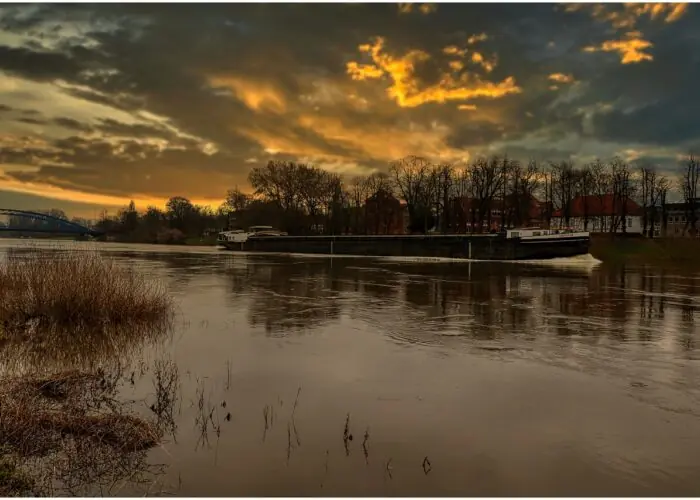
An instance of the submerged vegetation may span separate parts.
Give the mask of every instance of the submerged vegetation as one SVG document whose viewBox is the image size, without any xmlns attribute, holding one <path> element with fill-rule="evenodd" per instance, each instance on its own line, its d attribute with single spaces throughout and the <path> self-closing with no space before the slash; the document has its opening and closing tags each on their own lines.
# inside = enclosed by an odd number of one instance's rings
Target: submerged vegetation
<svg viewBox="0 0 700 500">
<path fill-rule="evenodd" d="M 79 494 L 96 490 L 105 493 L 104 488 L 114 488 L 127 479 L 142 481 L 159 470 L 146 462 L 146 452 L 161 440 L 165 428 L 158 417 L 148 420 L 131 412 L 128 405 L 119 401 L 117 394 L 118 384 L 121 378 L 118 373 L 69 371 L 48 376 L 6 378 L 0 382 L 0 461 L 5 475 L 4 484 L 0 483 L 0 493 L 19 494 L 29 491 L 40 495 L 60 493 Z"/>
<path fill-rule="evenodd" d="M 123 375 L 129 353 L 143 345 L 144 340 L 153 340 L 170 331 L 173 317 L 173 301 L 165 288 L 128 267 L 95 251 L 27 248 L 10 251 L 0 263 L 0 495 L 109 493 L 124 484 L 147 482 L 159 470 L 146 462 L 147 451 L 158 444 L 172 426 L 172 408 L 177 400 L 178 372 L 172 363 L 155 363 L 156 380 L 168 382 L 156 384 L 156 401 L 148 418 L 134 411 L 131 405 L 120 398 L 119 388 L 124 381 L 134 382 L 134 372 L 129 378 Z"/>
</svg>

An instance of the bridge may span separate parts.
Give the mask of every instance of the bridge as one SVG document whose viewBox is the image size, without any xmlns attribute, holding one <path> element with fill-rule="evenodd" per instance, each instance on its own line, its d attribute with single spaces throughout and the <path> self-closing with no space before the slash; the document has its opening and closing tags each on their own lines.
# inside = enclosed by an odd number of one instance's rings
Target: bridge
<svg viewBox="0 0 700 500">
<path fill-rule="evenodd" d="M 89 228 L 77 223 L 43 213 L 23 210 L 4 208 L 0 208 L 0 216 L 8 216 L 10 221 L 6 226 L 0 224 L 0 232 L 31 233 L 46 233 L 60 235 L 95 236 L 101 236 L 103 233 Z M 26 224 L 21 222 L 26 220 Z"/>
</svg>

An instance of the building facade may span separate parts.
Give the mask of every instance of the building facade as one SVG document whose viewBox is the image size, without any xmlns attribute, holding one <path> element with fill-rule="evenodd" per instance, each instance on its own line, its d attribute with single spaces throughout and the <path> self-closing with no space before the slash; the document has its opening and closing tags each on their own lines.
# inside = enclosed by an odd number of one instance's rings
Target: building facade
<svg viewBox="0 0 700 500">
<path fill-rule="evenodd" d="M 667 203 L 665 206 L 656 208 L 655 213 L 654 236 L 659 237 L 659 236 L 675 238 L 678 237 L 700 237 L 700 230 L 700 200 L 696 200 L 692 205 L 683 202 L 677 203 Z M 691 213 L 694 208 L 696 215 L 696 229 L 693 229 Z"/>
<path fill-rule="evenodd" d="M 565 210 L 559 209 L 552 214 L 551 227 L 555 229 L 569 228 L 579 231 L 588 231 L 592 233 L 610 233 L 643 234 L 643 210 L 634 200 L 628 199 L 623 203 L 618 200 L 611 193 L 603 196 L 594 195 L 584 196 L 578 196 L 573 199 L 568 210 L 568 218 Z"/>
</svg>

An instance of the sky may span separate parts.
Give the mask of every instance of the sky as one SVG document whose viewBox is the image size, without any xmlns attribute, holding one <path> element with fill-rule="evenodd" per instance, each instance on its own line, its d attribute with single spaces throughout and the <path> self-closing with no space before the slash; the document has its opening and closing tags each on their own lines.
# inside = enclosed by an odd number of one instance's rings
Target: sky
<svg viewBox="0 0 700 500">
<path fill-rule="evenodd" d="M 5 4 L 0 7 L 0 207 L 23 209 L 63 208 L 71 215 L 92 217 L 103 208 L 114 210 L 134 199 L 138 207 L 162 206 L 169 196 L 185 196 L 197 203 L 218 205 L 229 188 L 248 190 L 248 172 L 272 159 L 303 161 L 349 177 L 384 170 L 392 160 L 415 154 L 439 162 L 463 163 L 481 155 L 502 154 L 521 160 L 584 162 L 618 156 L 633 162 L 654 164 L 667 172 L 679 171 L 679 159 L 700 144 L 700 91 L 700 6 L 685 4 Z"/>
</svg>

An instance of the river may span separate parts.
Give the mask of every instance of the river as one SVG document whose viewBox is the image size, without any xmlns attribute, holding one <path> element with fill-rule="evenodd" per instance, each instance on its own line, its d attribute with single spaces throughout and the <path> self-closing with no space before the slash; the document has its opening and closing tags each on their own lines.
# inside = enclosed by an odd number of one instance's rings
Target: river
<svg viewBox="0 0 700 500">
<path fill-rule="evenodd" d="M 211 248 L 74 243 L 71 248 L 96 248 L 164 283 L 177 300 L 178 316 L 173 337 L 130 354 L 129 364 L 146 372 L 156 356 L 166 356 L 177 364 L 181 383 L 176 432 L 150 454 L 153 461 L 168 465 L 158 483 L 162 491 L 187 496 L 249 495 L 320 496 L 471 495 L 696 495 L 700 490 L 700 463 L 696 460 L 700 437 L 700 357 L 697 318 L 700 276 L 654 269 L 596 266 L 586 259 L 546 264 L 416 262 L 376 259 L 231 254 Z M 153 380 L 143 373 L 124 387 L 124 397 L 138 399 L 153 394 Z M 205 440 L 197 423 L 199 394 L 221 430 L 210 430 Z M 27 243 L 17 240 L 0 240 L 0 253 Z"/>
</svg>

